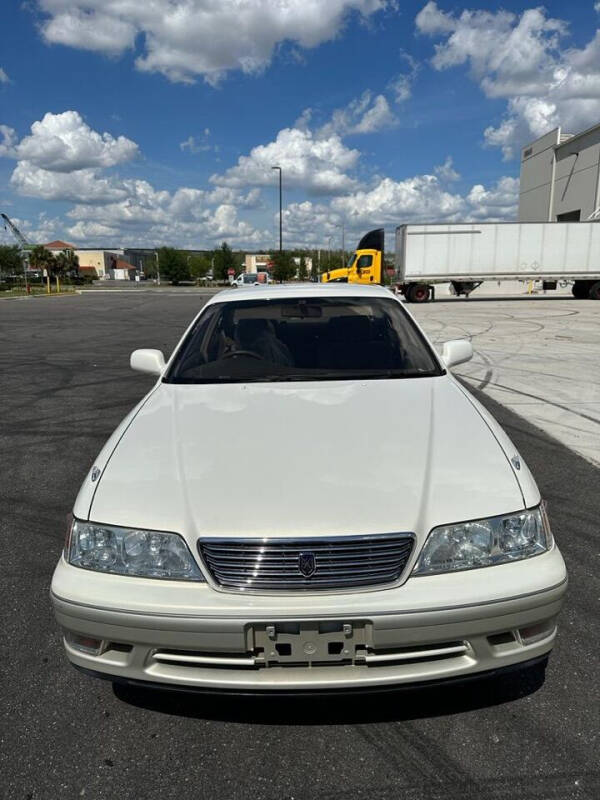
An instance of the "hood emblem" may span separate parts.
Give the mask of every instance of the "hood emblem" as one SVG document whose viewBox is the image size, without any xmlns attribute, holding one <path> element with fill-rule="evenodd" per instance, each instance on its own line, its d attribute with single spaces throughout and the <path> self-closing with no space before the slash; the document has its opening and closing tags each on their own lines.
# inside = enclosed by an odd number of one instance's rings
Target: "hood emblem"
<svg viewBox="0 0 600 800">
<path fill-rule="evenodd" d="M 515 455 L 511 458 L 511 462 L 517 471 L 521 469 L 521 462 L 519 457 Z"/>
<path fill-rule="evenodd" d="M 316 571 L 316 560 L 314 552 L 300 552 L 298 558 L 298 569 L 303 576 L 307 578 L 311 577 Z"/>
<path fill-rule="evenodd" d="M 91 471 L 91 481 L 94 482 L 98 479 L 101 473 L 101 469 L 96 466 L 94 466 Z"/>
</svg>

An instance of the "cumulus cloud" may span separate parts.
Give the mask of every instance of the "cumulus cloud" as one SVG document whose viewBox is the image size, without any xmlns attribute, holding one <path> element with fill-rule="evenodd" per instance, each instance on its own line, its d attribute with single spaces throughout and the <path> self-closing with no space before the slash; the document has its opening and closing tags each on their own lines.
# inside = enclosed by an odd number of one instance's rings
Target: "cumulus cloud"
<svg viewBox="0 0 600 800">
<path fill-rule="evenodd" d="M 16 157 L 16 150 L 17 136 L 16 131 L 12 128 L 3 124 L 0 124 L 0 136 L 2 137 L 0 141 L 0 157 L 9 157 L 13 158 Z"/>
<path fill-rule="evenodd" d="M 0 84 L 5 84 L 10 82 L 10 80 L 7 74 L 4 69 L 0 66 Z"/>
<path fill-rule="evenodd" d="M 245 194 L 226 187 L 218 187 L 209 191 L 183 186 L 173 193 L 156 189 L 147 181 L 138 180 L 122 182 L 128 193 L 124 198 L 98 206 L 93 206 L 88 203 L 78 203 L 66 214 L 73 222 L 67 232 L 75 240 L 96 241 L 108 237 L 130 242 L 143 240 L 153 243 L 167 243 L 198 246 L 212 244 L 225 238 L 232 243 L 259 241 L 261 234 L 249 223 L 238 218 L 238 210 L 246 208 L 255 208 L 259 201 L 259 190 L 255 189 Z"/>
<path fill-rule="evenodd" d="M 286 235 L 293 246 L 325 246 L 331 235 L 339 246 L 342 222 L 346 228 L 346 241 L 357 239 L 369 228 L 384 226 L 391 231 L 401 223 L 475 221 L 510 221 L 516 218 L 518 199 L 518 178 L 502 177 L 491 186 L 475 185 L 464 195 L 458 192 L 449 192 L 436 175 L 423 174 L 396 181 L 387 177 L 379 180 L 374 186 L 345 197 L 334 198 L 329 204 L 307 201 L 291 204 L 284 210 L 284 224 Z"/>
<path fill-rule="evenodd" d="M 42 33 L 47 42 L 114 55 L 134 47 L 138 35 L 145 51 L 135 60 L 137 68 L 144 71 L 159 72 L 174 81 L 190 82 L 200 75 L 209 83 L 216 84 L 230 70 L 241 70 L 246 73 L 257 73 L 268 65 L 278 44 L 287 41 L 307 50 L 335 38 L 352 12 L 368 17 L 389 5 L 389 0 L 282 0 L 160 0 L 144 3 L 127 0 L 38 0 L 38 6 L 44 14 Z"/>
<path fill-rule="evenodd" d="M 350 135 L 375 133 L 380 130 L 397 124 L 397 120 L 391 110 L 388 102 L 384 95 L 380 94 L 374 96 L 372 92 L 367 90 L 360 97 L 353 100 L 344 108 L 334 110 L 329 121 L 322 126 L 317 132 L 318 138 L 327 138 L 336 134 L 342 137 Z M 301 126 L 306 127 L 310 118 L 310 108 L 303 113 L 309 117 L 301 116 L 299 121 Z"/>
<path fill-rule="evenodd" d="M 512 219 L 516 219 L 518 207 L 519 179 L 511 177 L 502 177 L 491 187 L 486 189 L 482 184 L 474 185 L 466 198 L 470 208 L 470 217 L 477 220 L 494 221 Z"/>
<path fill-rule="evenodd" d="M 520 16 L 508 11 L 464 10 L 459 16 L 442 10 L 431 0 L 416 16 L 416 27 L 420 33 L 442 40 L 436 44 L 432 64 L 439 71 L 467 63 L 472 77 L 480 86 L 487 97 L 507 99 L 506 115 L 498 126 L 489 126 L 484 132 L 485 143 L 502 149 L 505 158 L 512 158 L 516 150 L 532 138 L 540 136 L 556 126 L 568 124 L 571 132 L 581 130 L 596 122 L 600 115 L 600 32 L 582 49 L 563 47 L 563 41 L 569 30 L 565 21 L 548 17 L 543 7 L 527 9 Z"/>
<path fill-rule="evenodd" d="M 442 181 L 451 182 L 458 180 L 460 178 L 460 174 L 454 169 L 452 156 L 448 156 L 443 164 L 435 167 L 434 172 Z"/>
<path fill-rule="evenodd" d="M 338 134 L 333 133 L 328 136 L 316 136 L 309 129 L 285 128 L 279 132 L 275 140 L 265 145 L 260 145 L 252 149 L 249 155 L 240 156 L 237 164 L 223 173 L 211 176 L 210 180 L 213 184 L 238 188 L 248 186 L 272 186 L 276 178 L 271 166 L 278 165 L 282 167 L 286 187 L 301 187 L 312 194 L 341 194 L 352 190 L 357 182 L 346 173 L 356 167 L 360 154 L 358 150 L 346 148 Z"/>
<path fill-rule="evenodd" d="M 70 110 L 58 114 L 46 113 L 41 121 L 35 121 L 31 127 L 31 135 L 22 139 L 17 148 L 17 157 L 40 169 L 56 172 L 68 173 L 88 168 L 103 168 L 112 166 L 135 158 L 139 153 L 137 144 L 124 136 L 113 137 L 109 132 L 101 134 L 91 129 L 78 112 Z"/>
</svg>

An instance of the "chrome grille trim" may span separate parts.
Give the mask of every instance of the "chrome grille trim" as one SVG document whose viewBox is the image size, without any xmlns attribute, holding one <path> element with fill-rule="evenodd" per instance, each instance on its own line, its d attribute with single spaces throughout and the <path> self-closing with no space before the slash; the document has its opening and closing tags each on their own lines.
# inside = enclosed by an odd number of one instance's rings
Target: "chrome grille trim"
<svg viewBox="0 0 600 800">
<path fill-rule="evenodd" d="M 207 537 L 198 539 L 198 551 L 208 574 L 217 588 L 227 591 L 264 592 L 305 592 L 378 588 L 399 583 L 413 549 L 414 537 L 412 533 L 387 534 L 306 538 L 217 538 Z M 309 578 L 302 576 L 298 565 L 300 553 L 314 553 L 317 571 Z"/>
</svg>

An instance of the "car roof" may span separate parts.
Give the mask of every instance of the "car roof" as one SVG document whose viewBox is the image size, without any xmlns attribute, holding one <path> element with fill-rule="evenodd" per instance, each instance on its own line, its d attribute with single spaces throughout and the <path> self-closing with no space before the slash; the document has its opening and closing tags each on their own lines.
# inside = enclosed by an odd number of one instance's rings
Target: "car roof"
<svg viewBox="0 0 600 800">
<path fill-rule="evenodd" d="M 213 296 L 208 304 L 243 300 L 289 298 L 326 297 L 394 297 L 393 293 L 387 288 L 379 285 L 366 285 L 342 283 L 297 283 L 295 284 L 269 284 L 254 286 L 246 288 L 226 289 Z"/>
</svg>

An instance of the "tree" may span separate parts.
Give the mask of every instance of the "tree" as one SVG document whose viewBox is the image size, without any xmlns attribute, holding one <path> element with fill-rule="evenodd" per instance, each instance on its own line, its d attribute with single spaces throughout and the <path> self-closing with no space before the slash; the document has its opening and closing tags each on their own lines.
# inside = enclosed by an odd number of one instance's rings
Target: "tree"
<svg viewBox="0 0 600 800">
<path fill-rule="evenodd" d="M 79 260 L 77 255 L 71 250 L 67 250 L 61 252 L 54 257 L 54 274 L 63 275 L 69 275 L 73 276 L 78 274 L 79 268 Z"/>
<path fill-rule="evenodd" d="M 220 281 L 226 281 L 228 276 L 228 270 L 233 269 L 235 272 L 236 264 L 236 260 L 232 251 L 227 243 L 223 242 L 220 249 L 216 250 L 214 254 L 214 279 Z"/>
<path fill-rule="evenodd" d="M 16 275 L 21 273 L 23 269 L 22 261 L 19 247 L 17 246 L 0 245 L 0 275 Z"/>
<path fill-rule="evenodd" d="M 300 258 L 300 262 L 298 268 L 298 279 L 301 281 L 306 281 L 308 276 L 307 266 L 305 256 L 301 254 Z"/>
<path fill-rule="evenodd" d="M 198 279 L 206 276 L 210 269 L 211 265 L 210 259 L 205 255 L 196 254 L 189 257 L 188 262 L 190 274 L 193 278 Z"/>
<path fill-rule="evenodd" d="M 31 268 L 39 270 L 46 270 L 49 276 L 54 275 L 56 270 L 56 262 L 53 254 L 42 245 L 38 245 L 33 247 L 29 255 L 29 261 Z"/>
<path fill-rule="evenodd" d="M 186 258 L 181 252 L 169 247 L 160 247 L 158 251 L 159 266 L 161 278 L 171 281 L 172 285 L 177 285 L 180 281 L 189 279 L 189 272 Z"/>
<path fill-rule="evenodd" d="M 296 266 L 290 254 L 284 250 L 276 253 L 273 257 L 273 265 L 271 274 L 274 280 L 281 283 L 294 277 L 296 270 Z"/>
</svg>

